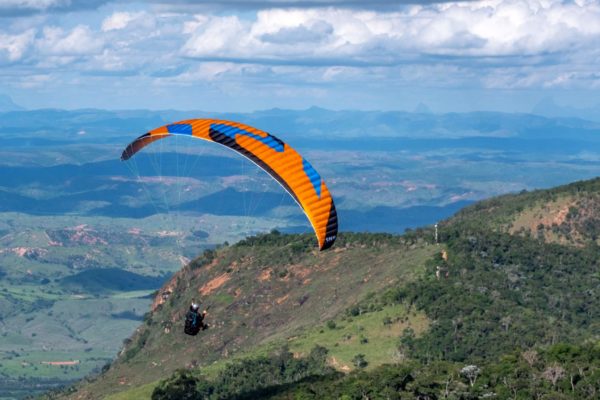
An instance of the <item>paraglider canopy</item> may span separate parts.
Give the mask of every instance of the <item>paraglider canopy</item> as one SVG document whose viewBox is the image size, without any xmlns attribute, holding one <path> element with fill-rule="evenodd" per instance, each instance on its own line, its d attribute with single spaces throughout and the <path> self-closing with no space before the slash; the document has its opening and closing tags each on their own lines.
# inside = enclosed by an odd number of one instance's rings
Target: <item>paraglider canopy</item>
<svg viewBox="0 0 600 400">
<path fill-rule="evenodd" d="M 334 245 L 338 228 L 337 215 L 333 199 L 324 181 L 312 165 L 295 150 L 275 136 L 247 125 L 231 121 L 211 119 L 190 119 L 159 127 L 144 134 L 128 145 L 122 154 L 121 159 L 126 161 L 143 148 L 153 142 L 174 135 L 183 135 L 218 143 L 237 152 L 250 160 L 265 171 L 289 193 L 307 216 L 316 234 L 320 250 L 326 249 Z"/>
</svg>

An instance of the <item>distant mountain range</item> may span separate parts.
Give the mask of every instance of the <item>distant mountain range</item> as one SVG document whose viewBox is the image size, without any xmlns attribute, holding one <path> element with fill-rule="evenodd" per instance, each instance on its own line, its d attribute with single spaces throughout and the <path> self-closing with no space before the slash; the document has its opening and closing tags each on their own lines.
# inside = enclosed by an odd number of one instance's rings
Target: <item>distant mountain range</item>
<svg viewBox="0 0 600 400">
<path fill-rule="evenodd" d="M 557 118 L 578 118 L 598 122 L 600 122 L 600 103 L 590 107 L 584 108 L 577 108 L 569 106 L 559 106 L 553 98 L 545 98 L 533 107 L 532 113 L 543 116 Z"/>
<path fill-rule="evenodd" d="M 266 126 L 277 125 L 277 116 L 288 117 L 297 117 L 301 115 L 319 119 L 326 114 L 329 118 L 333 114 L 337 114 L 338 117 L 349 113 L 355 116 L 363 117 L 367 115 L 381 114 L 392 115 L 420 114 L 441 116 L 446 114 L 457 115 L 485 114 L 486 115 L 507 113 L 492 111 L 475 111 L 471 112 L 435 114 L 427 104 L 419 102 L 411 112 L 399 111 L 371 111 L 345 110 L 335 111 L 323 109 L 319 107 L 312 107 L 306 110 L 287 110 L 276 108 L 245 113 L 233 112 L 212 112 L 193 110 L 180 112 L 172 110 L 151 111 L 147 110 L 120 110 L 110 111 L 94 109 L 86 109 L 67 111 L 62 110 L 62 112 L 89 115 L 93 113 L 101 114 L 110 113 L 120 117 L 126 116 L 130 117 L 134 116 L 151 119 L 150 115 L 163 117 L 169 120 L 215 116 L 222 118 L 228 116 L 232 119 L 244 120 L 246 116 L 251 120 L 270 122 Z M 528 112 L 523 113 L 549 118 L 572 118 L 600 122 L 600 103 L 586 107 L 576 107 L 565 105 L 561 105 L 552 97 L 546 97 L 541 100 Z M 26 109 L 13 101 L 11 97 L 0 93 L 0 112 L 25 111 Z M 57 109 L 28 110 L 36 114 L 55 113 L 62 113 Z M 307 122 L 300 118 L 296 123 Z M 291 120 L 285 120 L 286 124 Z"/>
<path fill-rule="evenodd" d="M 0 112 L 16 111 L 23 110 L 24 108 L 14 103 L 12 99 L 9 96 L 0 94 Z"/>
<path fill-rule="evenodd" d="M 0 97 L 0 141 L 26 137 L 57 141 L 66 139 L 81 142 L 107 142 L 116 137 L 129 138 L 164 124 L 184 119 L 197 118 L 218 118 L 239 121 L 289 139 L 316 138 L 322 140 L 346 138 L 398 138 L 443 139 L 473 137 L 565 138 L 600 137 L 600 121 L 592 121 L 579 118 L 553 118 L 530 114 L 520 114 L 493 112 L 483 112 L 432 114 L 423 104 L 414 113 L 399 111 L 367 111 L 349 110 L 335 111 L 314 107 L 304 110 L 271 109 L 249 113 L 230 113 L 199 111 L 147 110 L 135 110 L 115 111 L 91 109 L 69 110 L 44 109 L 36 110 L 20 110 L 7 98 Z"/>
</svg>

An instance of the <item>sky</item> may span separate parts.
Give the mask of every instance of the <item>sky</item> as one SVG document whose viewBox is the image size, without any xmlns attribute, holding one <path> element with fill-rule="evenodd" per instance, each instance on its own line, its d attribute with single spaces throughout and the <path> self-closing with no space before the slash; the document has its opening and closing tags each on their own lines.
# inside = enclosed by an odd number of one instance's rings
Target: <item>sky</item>
<svg viewBox="0 0 600 400">
<path fill-rule="evenodd" d="M 258 0 L 185 1 L 35 0 L 0 0 L 0 94 L 10 96 L 15 103 L 30 109 L 42 108 L 169 109 L 217 111 L 249 111 L 272 108 L 304 109 L 313 106 L 335 109 L 378 110 L 413 110 L 421 104 L 435 112 L 458 112 L 480 110 L 529 112 L 541 101 L 551 99 L 562 106 L 578 108 L 600 107 L 600 0 L 497 0 L 450 2 L 446 1 Z"/>
</svg>

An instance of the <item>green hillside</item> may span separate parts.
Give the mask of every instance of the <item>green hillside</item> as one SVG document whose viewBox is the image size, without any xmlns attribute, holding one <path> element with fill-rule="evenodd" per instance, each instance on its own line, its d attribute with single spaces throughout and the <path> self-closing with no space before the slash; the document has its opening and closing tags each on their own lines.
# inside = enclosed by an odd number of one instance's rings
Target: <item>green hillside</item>
<svg viewBox="0 0 600 400">
<path fill-rule="evenodd" d="M 224 361 L 268 354 L 286 343 L 296 355 L 308 354 L 316 341 L 332 348 L 330 362 L 341 371 L 354 369 L 352 359 L 359 353 L 367 354 L 372 366 L 388 362 L 397 352 L 397 339 L 406 328 L 413 329 L 417 335 L 426 330 L 429 323 L 424 314 L 400 305 L 378 308 L 373 314 L 351 309 L 363 299 L 375 296 L 387 287 L 417 279 L 425 272 L 425 263 L 441 248 L 416 235 L 402 237 L 383 234 L 341 234 L 334 251 L 317 252 L 312 235 L 282 235 L 276 232 L 243 241 L 237 244 L 206 252 L 174 276 L 158 293 L 153 309 L 131 340 L 127 340 L 118 360 L 96 381 L 81 388 L 75 397 L 100 398 L 105 395 L 156 381 L 181 367 L 202 366 L 215 374 L 226 365 Z M 208 321 L 212 328 L 196 337 L 183 334 L 182 320 L 193 297 L 210 306 Z"/>
<path fill-rule="evenodd" d="M 586 181 L 581 181 L 547 190 L 539 190 L 501 196 L 480 202 L 464 208 L 448 221 L 446 225 L 468 229 L 478 226 L 484 226 L 492 230 L 538 239 L 549 242 L 582 247 L 594 241 L 600 245 L 600 178 Z"/>
<path fill-rule="evenodd" d="M 600 180 L 596 179 L 552 189 L 499 197 L 470 206 L 439 225 L 439 245 L 433 244 L 433 229 L 424 229 L 401 236 L 366 234 L 343 234 L 332 251 L 318 253 L 310 236 L 268 234 L 207 252 L 173 277 L 160 291 L 150 313 L 109 370 L 91 382 L 73 388 L 72 398 L 132 399 L 136 398 L 175 399 L 185 394 L 194 399 L 255 398 L 298 399 L 347 398 L 439 399 L 518 398 L 597 398 L 600 391 L 600 249 L 598 239 Z M 181 334 L 182 315 L 193 297 L 210 306 L 211 329 L 194 338 Z M 526 218 L 549 218 L 544 214 L 566 204 L 570 207 L 556 235 L 539 234 L 517 227 Z"/>
<path fill-rule="evenodd" d="M 551 189 L 504 196 L 484 201 L 465 208 L 448 220 L 440 223 L 440 239 L 447 251 L 445 259 L 440 257 L 437 261 L 443 279 L 422 279 L 391 289 L 387 296 L 425 312 L 434 323 L 426 334 L 415 340 L 407 340 L 404 346 L 413 357 L 424 361 L 432 359 L 466 362 L 481 362 L 499 357 L 514 350 L 550 345 L 560 342 L 579 343 L 600 338 L 600 282 L 599 265 L 600 255 L 597 232 L 600 228 L 600 178 Z M 548 217 L 542 210 L 552 210 L 558 204 L 571 204 L 569 214 L 557 228 L 565 234 L 552 236 L 534 233 L 521 229 L 515 230 L 515 221 L 522 221 L 525 216 Z"/>
</svg>

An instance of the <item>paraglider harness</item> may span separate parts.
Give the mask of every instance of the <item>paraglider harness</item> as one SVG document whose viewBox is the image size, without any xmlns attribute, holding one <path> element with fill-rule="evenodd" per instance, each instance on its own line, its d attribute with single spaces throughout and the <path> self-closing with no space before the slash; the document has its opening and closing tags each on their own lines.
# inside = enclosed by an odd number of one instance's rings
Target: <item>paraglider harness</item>
<svg viewBox="0 0 600 400">
<path fill-rule="evenodd" d="M 208 325 L 203 322 L 204 318 L 206 314 L 206 310 L 200 314 L 198 305 L 196 303 L 192 303 L 189 310 L 186 315 L 185 322 L 184 331 L 186 334 L 194 336 L 198 334 L 200 330 L 204 330 L 208 328 Z"/>
</svg>

